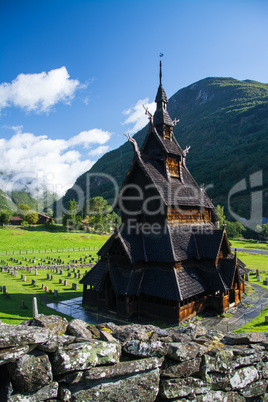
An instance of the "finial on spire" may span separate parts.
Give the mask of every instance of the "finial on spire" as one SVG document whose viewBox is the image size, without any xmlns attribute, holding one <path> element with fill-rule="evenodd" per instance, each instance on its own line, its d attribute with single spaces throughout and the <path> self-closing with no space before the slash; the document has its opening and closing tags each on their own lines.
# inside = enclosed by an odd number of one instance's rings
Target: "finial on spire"
<svg viewBox="0 0 268 402">
<path fill-rule="evenodd" d="M 164 54 L 162 53 L 160 53 L 159 57 L 160 55 L 160 85 L 162 85 L 162 65 L 161 58 L 162 58 Z"/>
</svg>

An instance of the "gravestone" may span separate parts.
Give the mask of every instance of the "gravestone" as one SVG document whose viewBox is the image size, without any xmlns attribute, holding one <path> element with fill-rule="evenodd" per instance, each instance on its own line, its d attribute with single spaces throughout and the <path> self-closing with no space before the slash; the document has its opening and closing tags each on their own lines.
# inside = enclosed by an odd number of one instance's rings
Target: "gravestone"
<svg viewBox="0 0 268 402">
<path fill-rule="evenodd" d="M 76 283 L 72 283 L 72 289 L 74 290 L 78 290 L 78 284 Z"/>
<path fill-rule="evenodd" d="M 54 296 L 57 297 L 58 297 L 58 290 L 56 288 L 54 291 Z"/>
<path fill-rule="evenodd" d="M 62 275 L 63 274 L 63 270 L 60 269 L 59 274 Z"/>
<path fill-rule="evenodd" d="M 63 280 L 61 279 L 59 279 L 59 284 L 62 284 L 63 282 Z"/>
<path fill-rule="evenodd" d="M 78 273 L 74 272 L 74 278 L 77 278 L 77 274 Z"/>
<path fill-rule="evenodd" d="M 47 274 L 47 278 L 49 281 L 50 277 L 50 274 Z"/>
<path fill-rule="evenodd" d="M 43 290 L 45 288 L 45 286 L 42 282 L 41 288 L 42 287 Z"/>
<path fill-rule="evenodd" d="M 23 281 L 26 281 L 27 279 L 25 275 L 23 278 Z"/>
<path fill-rule="evenodd" d="M 32 285 L 36 285 L 36 280 L 34 279 L 32 279 Z"/>
<path fill-rule="evenodd" d="M 79 271 L 78 276 L 79 280 L 81 277 L 81 273 Z"/>
<path fill-rule="evenodd" d="M 257 276 L 257 281 L 260 282 L 261 280 L 261 276 Z"/>
<path fill-rule="evenodd" d="M 68 277 L 71 277 L 72 273 L 71 275 L 71 272 L 68 272 Z"/>
<path fill-rule="evenodd" d="M 67 280 L 64 280 L 64 286 L 67 286 L 68 285 Z"/>
<path fill-rule="evenodd" d="M 7 293 L 6 290 L 6 286 L 3 286 L 3 294 L 5 295 Z"/>
<path fill-rule="evenodd" d="M 259 275 L 259 271 L 260 270 L 256 269 L 256 274 L 257 278 Z"/>
<path fill-rule="evenodd" d="M 37 318 L 38 316 L 38 312 L 37 301 L 36 297 L 33 297 L 32 303 L 33 313 L 33 318 Z"/>
<path fill-rule="evenodd" d="M 35 274 L 37 277 L 38 273 L 38 270 L 36 268 L 35 270 Z"/>
<path fill-rule="evenodd" d="M 47 292 L 48 292 L 48 286 L 45 286 L 44 290 Z"/>
</svg>

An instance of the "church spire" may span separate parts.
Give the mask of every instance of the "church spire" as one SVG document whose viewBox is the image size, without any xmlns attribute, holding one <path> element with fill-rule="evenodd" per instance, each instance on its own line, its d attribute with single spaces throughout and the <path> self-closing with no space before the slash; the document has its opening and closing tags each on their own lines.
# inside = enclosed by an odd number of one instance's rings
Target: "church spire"
<svg viewBox="0 0 268 402">
<path fill-rule="evenodd" d="M 154 116 L 154 124 L 155 126 L 159 126 L 164 124 L 168 126 L 173 127 L 174 125 L 169 115 L 167 110 L 167 106 L 168 100 L 164 89 L 162 83 L 162 63 L 160 59 L 160 66 L 159 79 L 160 81 L 155 101 L 157 103 L 157 107 Z"/>
</svg>

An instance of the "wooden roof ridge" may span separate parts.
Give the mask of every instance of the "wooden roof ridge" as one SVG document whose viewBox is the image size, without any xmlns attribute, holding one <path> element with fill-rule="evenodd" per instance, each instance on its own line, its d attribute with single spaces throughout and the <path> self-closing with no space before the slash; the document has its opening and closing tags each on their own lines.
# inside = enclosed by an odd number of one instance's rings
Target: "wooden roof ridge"
<svg viewBox="0 0 268 402">
<path fill-rule="evenodd" d="M 104 255 L 108 253 L 114 242 L 115 241 L 119 239 L 120 242 L 127 256 L 129 259 L 131 263 L 132 261 L 131 255 L 127 246 L 119 230 L 117 230 L 107 241 L 100 250 L 99 249 L 98 255 Z"/>
<path fill-rule="evenodd" d="M 205 191 L 204 188 L 200 187 L 190 172 L 187 166 L 186 165 L 185 163 L 182 167 L 182 172 L 184 168 L 185 170 L 190 176 L 194 183 L 200 190 L 201 191 L 204 193 L 204 199 L 205 197 L 207 201 L 208 200 L 211 205 L 212 206 L 210 207 L 215 209 L 215 207 L 212 201 Z"/>
<path fill-rule="evenodd" d="M 182 292 L 181 291 L 179 282 L 178 278 L 176 274 L 176 270 L 174 266 L 173 268 L 173 273 L 176 285 L 177 285 L 176 288 L 179 299 L 181 301 L 183 300 L 182 296 Z"/>
<path fill-rule="evenodd" d="M 231 251 L 231 250 L 227 236 L 227 234 L 224 228 L 222 230 L 222 235 L 218 250 L 216 257 L 216 262 L 218 259 L 219 253 L 221 249 L 224 239 L 226 240 L 226 242 L 228 249 L 230 255 Z"/>
<path fill-rule="evenodd" d="M 177 261 L 178 260 L 174 247 L 173 242 L 172 238 L 173 239 L 170 229 L 170 225 L 168 223 L 167 226 L 168 236 L 171 248 L 174 261 Z"/>
</svg>

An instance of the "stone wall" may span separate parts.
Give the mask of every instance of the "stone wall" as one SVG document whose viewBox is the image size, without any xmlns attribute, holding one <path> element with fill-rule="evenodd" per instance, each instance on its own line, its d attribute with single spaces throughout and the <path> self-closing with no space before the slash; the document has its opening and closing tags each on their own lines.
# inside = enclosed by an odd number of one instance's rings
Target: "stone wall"
<svg viewBox="0 0 268 402">
<path fill-rule="evenodd" d="M 120 326 L 110 323 L 93 326 L 75 318 L 69 323 L 63 318 L 56 316 L 40 316 L 36 319 L 29 320 L 19 325 L 0 324 L 0 401 L 107 401 L 125 402 L 132 401 L 221 401 L 232 402 L 268 400 L 267 388 L 268 374 L 268 333 L 222 334 L 214 330 L 207 330 L 194 324 L 183 327 L 163 329 L 150 325 L 134 325 Z"/>
</svg>

